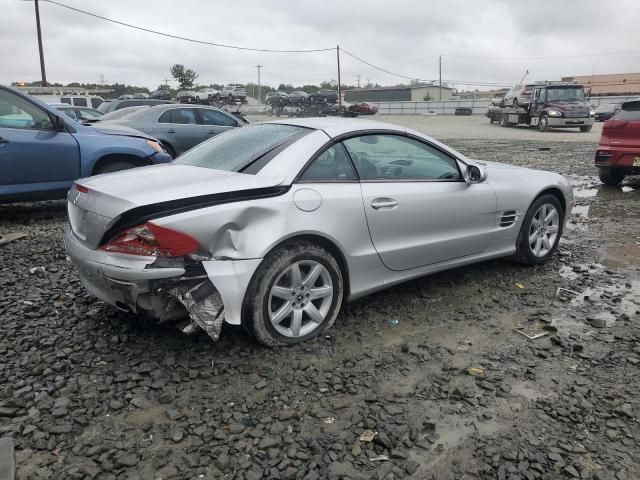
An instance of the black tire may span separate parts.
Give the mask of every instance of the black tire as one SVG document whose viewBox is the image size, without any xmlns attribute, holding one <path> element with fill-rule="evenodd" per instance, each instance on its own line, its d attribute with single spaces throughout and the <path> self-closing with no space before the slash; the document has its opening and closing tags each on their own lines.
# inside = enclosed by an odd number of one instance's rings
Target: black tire
<svg viewBox="0 0 640 480">
<path fill-rule="evenodd" d="M 544 194 L 537 198 L 531 205 L 526 214 L 516 241 L 516 253 L 513 258 L 520 263 L 531 265 L 536 265 L 546 262 L 556 250 L 561 237 L 563 233 L 564 217 L 564 211 L 557 197 L 551 194 Z M 538 209 L 546 204 L 550 204 L 554 206 L 559 215 L 558 234 L 551 249 L 545 255 L 540 257 L 533 254 L 529 244 L 529 233 L 533 218 Z"/>
<path fill-rule="evenodd" d="M 492 116 L 489 117 L 490 121 L 490 124 L 493 124 L 495 122 L 495 118 Z"/>
<path fill-rule="evenodd" d="M 509 127 L 512 125 L 508 122 L 507 115 L 503 113 L 500 118 L 500 126 L 503 127 Z"/>
<path fill-rule="evenodd" d="M 306 241 L 298 241 L 281 246 L 267 255 L 253 276 L 245 296 L 242 325 L 257 341 L 266 346 L 271 347 L 296 344 L 313 338 L 323 333 L 334 323 L 342 304 L 344 288 L 342 272 L 335 258 L 324 249 L 313 243 Z M 280 276 L 284 272 L 293 264 L 304 260 L 320 263 L 328 272 L 331 277 L 333 288 L 333 296 L 330 307 L 323 321 L 307 335 L 296 337 L 288 337 L 278 332 L 269 319 L 269 295 L 274 284 Z"/>
<path fill-rule="evenodd" d="M 599 168 L 599 177 L 602 183 L 609 186 L 617 186 L 621 183 L 625 176 L 624 174 L 613 169 L 609 168 Z"/>
<path fill-rule="evenodd" d="M 547 132 L 551 129 L 550 128 L 548 121 L 548 117 L 546 114 L 542 114 L 539 119 L 538 126 L 538 130 L 542 132 Z"/>
<path fill-rule="evenodd" d="M 592 130 L 592 125 L 584 125 L 579 127 L 581 132 L 588 132 Z"/>
<path fill-rule="evenodd" d="M 133 163 L 128 161 L 111 161 L 95 169 L 94 174 L 95 175 L 114 172 L 134 168 L 138 166 Z"/>
</svg>

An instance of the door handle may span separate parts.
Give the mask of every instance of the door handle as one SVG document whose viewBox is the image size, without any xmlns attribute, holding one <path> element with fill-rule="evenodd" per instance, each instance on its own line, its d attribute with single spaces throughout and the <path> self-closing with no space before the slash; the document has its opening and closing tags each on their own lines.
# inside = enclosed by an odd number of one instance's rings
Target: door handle
<svg viewBox="0 0 640 480">
<path fill-rule="evenodd" d="M 177 132 L 173 129 L 169 129 L 168 131 L 167 129 L 167 133 L 175 133 Z"/>
<path fill-rule="evenodd" d="M 9 140 L 3 139 L 5 138 L 0 137 L 0 144 L 5 144 L 9 143 Z"/>
<path fill-rule="evenodd" d="M 372 200 L 371 204 L 372 208 L 378 210 L 382 209 L 389 210 L 395 209 L 399 204 L 395 199 L 387 197 L 380 197 Z"/>
</svg>

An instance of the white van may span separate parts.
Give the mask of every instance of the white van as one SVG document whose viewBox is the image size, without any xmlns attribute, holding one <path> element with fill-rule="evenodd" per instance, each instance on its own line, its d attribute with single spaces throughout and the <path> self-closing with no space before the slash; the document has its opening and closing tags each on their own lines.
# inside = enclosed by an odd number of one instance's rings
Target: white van
<svg viewBox="0 0 640 480">
<path fill-rule="evenodd" d="M 103 98 L 99 96 L 79 95 L 70 95 L 66 96 L 61 96 L 59 99 L 60 103 L 64 103 L 75 106 L 80 107 L 87 107 L 97 109 L 100 104 L 104 102 Z"/>
</svg>

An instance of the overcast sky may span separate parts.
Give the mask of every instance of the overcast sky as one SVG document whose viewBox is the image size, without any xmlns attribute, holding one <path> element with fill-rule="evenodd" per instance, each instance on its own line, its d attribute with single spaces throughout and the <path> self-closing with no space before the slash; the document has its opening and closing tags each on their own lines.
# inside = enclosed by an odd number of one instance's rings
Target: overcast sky
<svg viewBox="0 0 640 480">
<path fill-rule="evenodd" d="M 637 0 L 539 0 L 535 2 L 511 0 L 450 0 L 443 2 L 416 0 L 277 0 L 214 1 L 210 0 L 152 1 L 120 0 L 58 0 L 68 5 L 146 28 L 207 41 L 270 49 L 313 49 L 340 46 L 375 65 L 412 78 L 438 79 L 438 55 L 442 55 L 443 80 L 456 80 L 456 86 L 467 89 L 466 81 L 516 83 L 528 68 L 531 80 L 556 79 L 565 75 L 640 72 L 640 7 Z M 245 52 L 195 44 L 139 31 L 83 15 L 41 0 L 40 7 L 48 81 L 55 82 L 97 82 L 103 74 L 106 82 L 118 82 L 154 88 L 169 76 L 169 67 L 178 62 L 199 72 L 198 84 L 258 81 L 255 65 L 262 64 L 262 83 L 276 86 L 281 83 L 305 84 L 337 79 L 335 51 L 298 54 Z M 40 76 L 33 1 L 0 0 L 0 83 L 39 80 Z M 356 85 L 358 73 L 365 80 L 390 86 L 407 80 L 378 71 L 342 54 L 342 82 Z M 635 52 L 594 56 L 568 57 L 624 51 Z M 523 57 L 564 57 L 543 59 Z"/>
</svg>

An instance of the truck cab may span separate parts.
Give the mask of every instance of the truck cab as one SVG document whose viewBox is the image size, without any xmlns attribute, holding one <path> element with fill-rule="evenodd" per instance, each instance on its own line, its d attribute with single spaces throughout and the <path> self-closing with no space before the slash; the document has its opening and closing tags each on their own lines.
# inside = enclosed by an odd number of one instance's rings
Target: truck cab
<svg viewBox="0 0 640 480">
<path fill-rule="evenodd" d="M 577 127 L 583 132 L 590 131 L 595 120 L 595 113 L 591 109 L 585 98 L 584 89 L 582 85 L 566 83 L 554 83 L 545 85 L 538 85 L 534 88 L 532 100 L 529 109 L 529 125 L 538 127 L 540 131 L 548 131 L 552 128 L 566 128 Z"/>
</svg>

